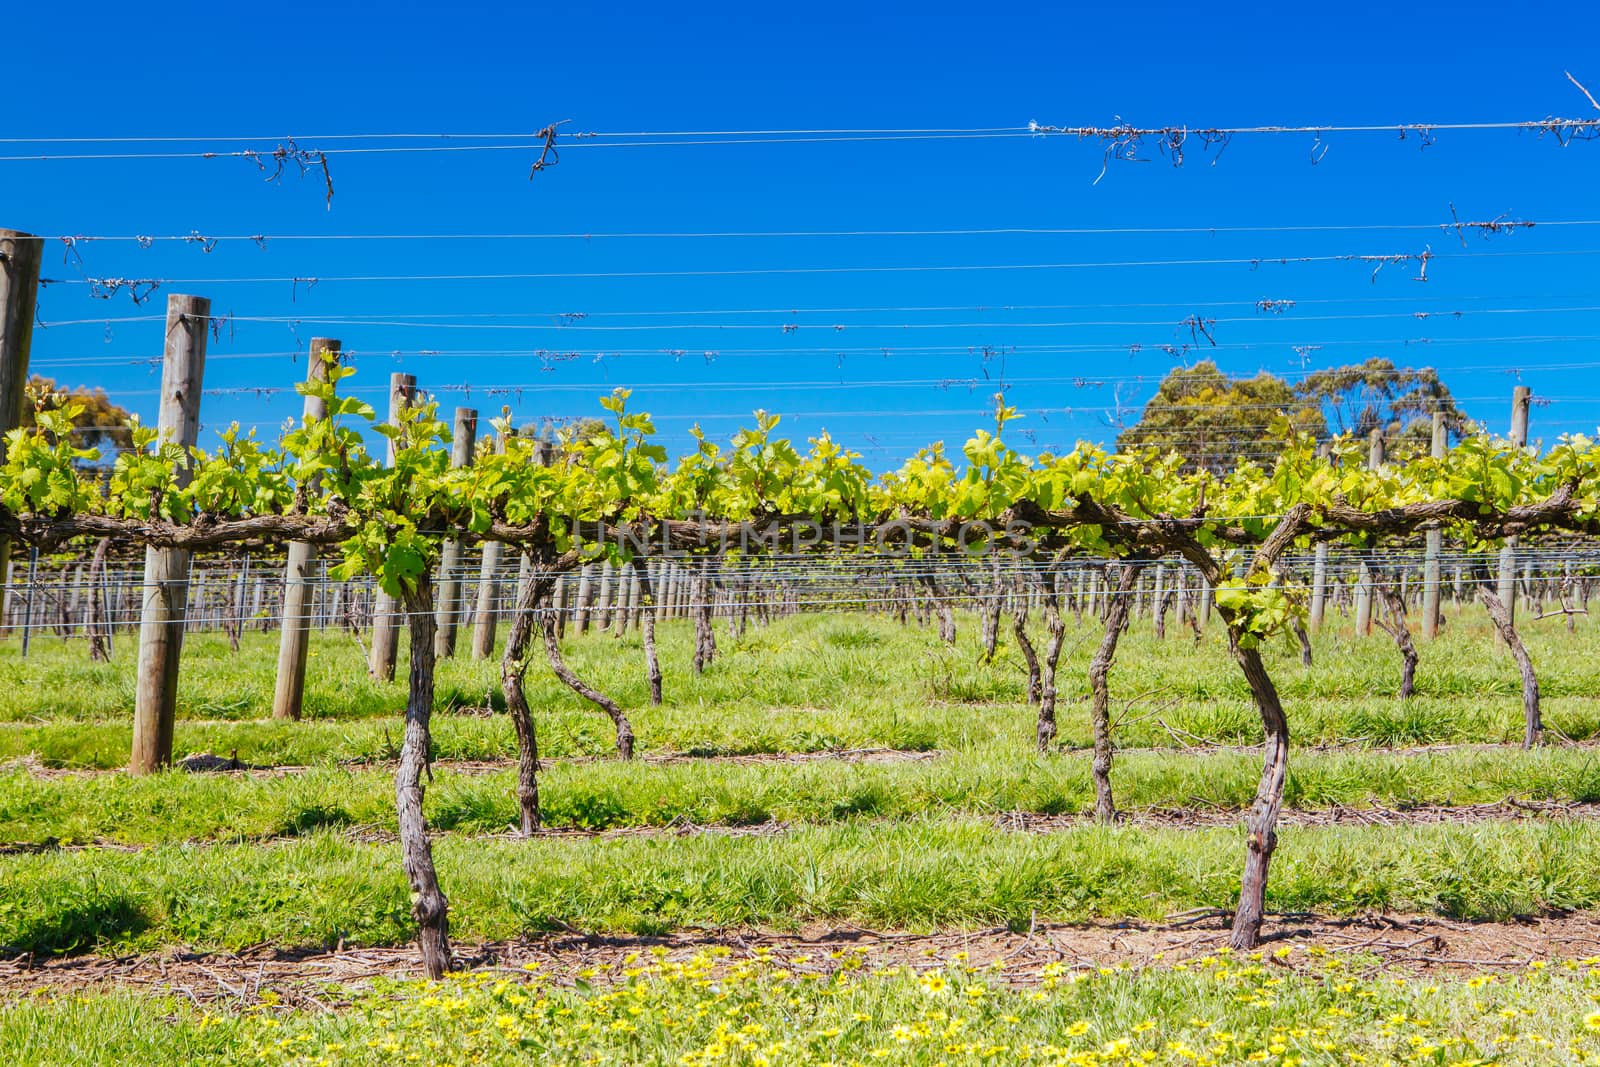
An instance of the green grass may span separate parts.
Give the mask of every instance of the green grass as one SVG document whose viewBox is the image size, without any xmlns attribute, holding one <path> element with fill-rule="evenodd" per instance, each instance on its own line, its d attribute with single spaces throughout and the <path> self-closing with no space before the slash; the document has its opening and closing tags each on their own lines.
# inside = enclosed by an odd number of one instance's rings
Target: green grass
<svg viewBox="0 0 1600 1067">
<path fill-rule="evenodd" d="M 855 953 L 836 961 L 765 956 L 720 963 L 709 953 L 682 962 L 646 958 L 603 981 L 566 985 L 532 976 L 472 975 L 440 983 L 380 982 L 371 988 L 318 987 L 314 1004 L 339 1004 L 339 1011 L 221 1003 L 204 1010 L 178 995 L 94 994 L 22 1001 L 0 1009 L 0 1050 L 14 1067 L 68 1063 L 325 1065 L 591 1063 L 704 1065 L 712 1063 L 856 1064 L 1147 1063 L 1160 1065 L 1264 1062 L 1301 1067 L 1368 1063 L 1533 1064 L 1592 1062 L 1600 1047 L 1596 972 L 1577 967 L 1525 971 L 1491 979 L 1383 977 L 1364 964 L 1287 950 L 1280 967 L 1258 958 L 1207 957 L 1191 964 L 1097 971 L 1014 965 L 993 970 L 950 959 L 869 969 Z"/>
<path fill-rule="evenodd" d="M 805 616 L 750 630 L 738 644 L 721 634 L 726 653 L 700 678 L 689 670 L 691 629 L 677 620 L 661 627 L 667 703 L 649 708 L 639 639 L 591 635 L 569 641 L 569 659 L 578 671 L 618 699 L 634 719 L 641 750 L 712 754 L 819 750 L 875 746 L 922 750 L 1029 744 L 1034 712 L 1022 702 L 1024 677 L 1016 651 L 1005 647 L 995 665 L 978 665 L 974 620 L 963 618 L 958 647 L 944 646 L 929 632 L 866 616 Z M 1418 698 L 1403 704 L 1394 698 L 1399 658 L 1382 635 L 1360 642 L 1334 632 L 1319 636 L 1317 666 L 1305 670 L 1290 649 L 1274 645 L 1269 658 L 1299 742 L 1389 745 L 1516 741 L 1521 735 L 1519 683 L 1514 667 L 1471 611 L 1423 649 Z M 397 743 L 403 686 L 371 682 L 353 640 L 335 634 L 314 634 L 305 722 L 270 722 L 274 635 L 251 633 L 238 655 L 219 636 L 197 635 L 186 641 L 176 753 L 233 752 L 252 764 L 301 764 L 390 758 Z M 0 648 L 0 759 L 34 758 L 56 767 L 114 768 L 124 764 L 131 734 L 132 644 L 122 641 L 115 664 L 89 664 L 83 645 L 41 640 L 26 661 L 12 642 Z M 1158 643 L 1140 622 L 1123 642 L 1112 681 L 1114 699 L 1146 698 L 1126 709 L 1117 739 L 1128 747 L 1170 747 L 1202 740 L 1250 745 L 1260 738 L 1259 721 L 1215 625 L 1201 645 L 1179 635 Z M 1551 727 L 1576 740 L 1600 736 L 1600 714 L 1587 625 L 1571 636 L 1557 619 L 1527 626 Z M 499 704 L 496 662 L 459 659 L 440 664 L 436 757 L 489 760 L 514 754 L 514 738 L 504 718 L 452 714 L 453 708 Z M 535 662 L 528 675 L 545 753 L 556 756 L 605 754 L 613 747 L 610 725 Z M 1074 748 L 1088 745 L 1085 668 L 1098 632 L 1085 626 L 1071 631 L 1061 665 L 1061 742 Z"/>
<path fill-rule="evenodd" d="M 683 821 L 710 826 L 781 822 L 824 823 L 858 818 L 905 819 L 932 812 L 982 815 L 1016 811 L 1045 814 L 1082 813 L 1094 807 L 1086 754 L 1044 756 L 994 744 L 910 762 L 858 763 L 830 760 L 749 764 L 711 762 L 548 764 L 540 780 L 546 826 L 591 829 L 666 825 Z M 385 768 L 319 767 L 295 775 L 92 775 L 50 779 L 23 773 L 0 774 L 0 845 L 43 842 L 149 844 L 301 835 L 327 827 L 394 826 L 393 775 Z M 1381 752 L 1297 753 L 1285 795 L 1290 808 L 1456 805 L 1504 800 L 1510 794 L 1537 800 L 1600 801 L 1600 754 L 1590 749 L 1505 750 L 1467 749 L 1404 756 Z M 1260 759 L 1251 753 L 1199 754 L 1132 753 L 1123 757 L 1114 772 L 1119 802 L 1125 810 L 1185 807 L 1243 809 L 1254 798 Z M 498 833 L 517 821 L 513 771 L 460 773 L 441 767 L 427 793 L 425 810 L 433 829 L 470 833 Z"/>
<path fill-rule="evenodd" d="M 550 761 L 540 780 L 549 825 L 598 829 L 694 824 L 730 828 L 781 820 L 782 833 L 492 838 L 515 819 L 512 771 L 467 773 L 440 766 L 425 799 L 454 936 L 470 942 L 570 928 L 623 935 L 853 925 L 899 930 L 1027 929 L 1035 921 L 1142 918 L 1234 904 L 1244 844 L 1239 828 L 1076 827 L 1047 834 L 997 829 L 998 812 L 1082 813 L 1093 800 L 1084 751 L 1036 756 L 1016 650 L 980 666 L 971 617 L 956 648 L 883 618 L 840 615 L 793 618 L 751 631 L 699 678 L 691 674 L 689 624 L 662 627 L 667 704 L 649 708 L 637 636 L 569 639 L 568 660 L 630 710 L 643 752 L 719 755 L 881 747 L 934 754 L 900 762 Z M 872 1061 L 1059 1060 L 1124 1039 L 1159 1062 L 1191 1062 L 1178 1048 L 1230 1063 L 1261 1051 L 1282 1064 L 1380 1061 L 1550 1063 L 1556 1051 L 1600 1052 L 1585 1018 L 1600 998 L 1595 976 L 1531 974 L 1491 985 L 1345 977 L 1297 956 L 1297 970 L 1230 965 L 1118 972 L 1036 995 L 993 982 L 969 1002 L 972 973 L 947 971 L 961 995 L 932 998 L 915 977 L 896 973 L 801 982 L 766 970 L 722 975 L 718 993 L 663 973 L 628 984 L 550 988 L 515 1005 L 478 978 L 426 991 L 408 985 L 329 993 L 342 1010 L 326 1015 L 259 1007 L 202 1013 L 188 1001 L 118 993 L 0 1001 L 0 1048 L 13 1063 L 391 1063 L 393 1034 L 414 1035 L 435 1062 L 568 1062 L 580 1056 L 701 1067 L 695 1051 L 718 1046 L 732 1062 Z M 210 635 L 186 643 L 177 752 L 235 752 L 250 764 L 307 766 L 300 774 L 43 775 L 0 770 L 0 844 L 85 843 L 88 849 L 0 855 L 0 955 L 409 944 L 415 934 L 397 846 L 363 842 L 346 830 L 393 827 L 391 760 L 399 741 L 403 686 L 371 682 L 349 638 L 315 635 L 305 722 L 270 722 L 274 636 L 249 633 L 239 655 Z M 1312 670 L 1281 644 L 1268 653 L 1298 743 L 1356 743 L 1336 752 L 1295 751 L 1286 799 L 1292 808 L 1473 804 L 1506 798 L 1600 801 L 1600 762 L 1593 747 L 1475 747 L 1401 754 L 1381 747 L 1515 741 L 1522 735 L 1516 671 L 1472 610 L 1423 648 L 1417 700 L 1397 701 L 1398 659 L 1386 638 L 1320 634 Z M 1422 912 L 1496 922 L 1600 905 L 1600 822 L 1577 819 L 1452 825 L 1285 827 L 1273 866 L 1268 907 L 1280 912 Z M 1159 644 L 1141 620 L 1124 640 L 1111 683 L 1119 707 L 1117 797 L 1125 810 L 1194 806 L 1238 811 L 1254 795 L 1259 756 L 1232 750 L 1172 751 L 1195 741 L 1248 746 L 1261 737 L 1255 710 L 1214 626 L 1200 645 L 1179 635 Z M 0 757 L 82 768 L 121 768 L 129 748 L 133 645 L 122 638 L 113 665 L 88 664 L 83 646 L 39 640 L 25 662 L 12 641 L 0 648 Z M 448 760 L 504 759 L 515 752 L 505 715 L 462 710 L 497 703 L 497 663 L 454 660 L 440 665 L 434 756 Z M 1600 687 L 1586 624 L 1574 636 L 1550 619 L 1527 627 L 1552 727 L 1579 741 L 1600 737 Z M 534 663 L 529 688 L 546 757 L 610 756 L 612 726 Z M 1072 628 L 1062 662 L 1061 738 L 1070 749 L 1088 745 L 1084 673 L 1098 630 Z M 619 996 L 640 997 L 640 1016 L 618 1012 Z"/>
<path fill-rule="evenodd" d="M 504 938 L 571 925 L 585 930 L 657 933 L 684 927 L 791 927 L 809 922 L 915 929 L 1005 926 L 1025 930 L 1033 919 L 1073 922 L 1099 917 L 1158 917 L 1191 907 L 1229 907 L 1237 895 L 1242 838 L 1238 831 L 1083 827 L 1047 835 L 1001 831 L 982 821 L 936 816 L 923 821 L 802 828 L 780 835 L 517 840 L 444 838 L 435 845 L 441 880 L 451 899 L 452 932 L 467 939 Z M 0 861 L 0 944 L 14 952 L 136 951 L 183 944 L 203 949 L 235 949 L 249 945 L 403 944 L 413 937 L 407 890 L 394 846 L 359 844 L 326 832 L 270 845 L 160 846 L 136 852 L 93 850 L 9 856 Z M 1281 835 L 1268 901 L 1276 910 L 1347 913 L 1373 910 L 1434 912 L 1459 918 L 1497 920 L 1600 905 L 1600 824 L 1573 822 L 1456 826 L 1288 828 Z"/>
</svg>

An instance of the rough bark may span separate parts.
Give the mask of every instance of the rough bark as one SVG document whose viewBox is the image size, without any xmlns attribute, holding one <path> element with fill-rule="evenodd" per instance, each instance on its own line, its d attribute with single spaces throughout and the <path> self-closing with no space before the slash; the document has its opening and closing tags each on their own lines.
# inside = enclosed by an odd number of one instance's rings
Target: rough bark
<svg viewBox="0 0 1600 1067">
<path fill-rule="evenodd" d="M 522 587 L 514 610 L 501 665 L 502 690 L 518 744 L 517 796 L 519 805 L 521 834 L 528 837 L 539 831 L 541 819 L 537 777 L 540 768 L 535 726 L 524 690 L 524 679 L 529 660 L 529 648 L 538 613 L 538 606 L 548 595 L 554 579 L 544 575 L 533 575 Z"/>
<path fill-rule="evenodd" d="M 403 742 L 396 777 L 397 816 L 404 868 L 411 887 L 412 913 L 418 924 L 424 969 L 431 979 L 438 980 L 453 967 L 448 931 L 448 901 L 439 886 L 423 811 L 424 788 L 422 778 L 429 766 L 431 742 L 429 728 L 434 695 L 434 658 L 435 620 L 431 576 L 424 572 L 417 580 L 417 587 L 402 598 L 409 616 L 410 670 Z"/>
<path fill-rule="evenodd" d="M 1040 698 L 1036 737 L 1039 750 L 1046 753 L 1056 734 L 1057 667 L 1065 636 L 1065 628 L 1060 612 L 1055 572 L 1045 574 L 1043 589 L 1043 604 L 1049 636 L 1042 665 Z"/>
<path fill-rule="evenodd" d="M 662 676 L 657 653 L 655 627 L 656 615 L 654 590 L 646 562 L 635 556 L 629 563 L 638 577 L 640 603 L 642 607 L 640 622 L 643 649 L 645 654 L 651 704 L 658 707 L 662 702 Z"/>
<path fill-rule="evenodd" d="M 1026 596 L 1019 594 L 1016 599 L 1012 617 L 1012 627 L 1013 635 L 1026 663 L 1028 674 L 1027 691 L 1027 702 L 1030 706 L 1039 704 L 1041 699 L 1041 668 L 1038 655 L 1027 631 L 1028 606 Z"/>
<path fill-rule="evenodd" d="M 952 607 L 944 589 L 932 574 L 924 574 L 919 577 L 919 581 L 926 589 L 928 598 L 938 619 L 938 632 L 940 640 L 949 644 L 955 644 L 956 633 Z"/>
<path fill-rule="evenodd" d="M 229 642 L 231 652 L 237 653 L 240 649 L 240 639 L 244 623 L 245 597 L 249 572 L 250 557 L 246 555 L 242 561 L 239 575 L 235 582 L 228 619 L 224 626 L 224 630 Z"/>
<path fill-rule="evenodd" d="M 996 559 L 992 579 L 982 598 L 981 629 L 982 650 L 979 662 L 985 664 L 992 663 L 997 653 L 1000 624 L 999 621 L 1003 606 L 1004 590 L 998 571 L 998 559 Z"/>
<path fill-rule="evenodd" d="M 1288 767 L 1289 735 L 1287 720 L 1276 690 L 1255 647 L 1245 645 L 1235 627 L 1229 625 L 1229 649 L 1244 674 L 1261 716 L 1266 737 L 1264 763 L 1256 797 L 1246 821 L 1247 837 L 1247 855 L 1241 882 L 1241 893 L 1230 936 L 1230 945 L 1237 950 L 1253 950 L 1259 942 L 1265 911 L 1265 898 L 1270 862 L 1277 843 L 1276 826 L 1281 808 Z"/>
<path fill-rule="evenodd" d="M 1313 651 L 1308 632 L 1302 620 L 1297 615 L 1292 619 L 1291 626 L 1299 647 L 1300 659 L 1303 666 L 1308 667 L 1313 666 Z"/>
<path fill-rule="evenodd" d="M 1105 583 L 1109 592 L 1115 586 L 1104 622 L 1104 634 L 1089 667 L 1093 737 L 1092 775 L 1096 794 L 1096 820 L 1104 825 L 1115 822 L 1116 814 L 1110 774 L 1113 761 L 1108 680 L 1119 639 L 1128 622 L 1132 596 L 1140 571 L 1137 563 L 1108 564 Z"/>
<path fill-rule="evenodd" d="M 110 658 L 109 626 L 106 618 L 102 593 L 106 557 L 111 538 L 102 537 L 96 544 L 88 575 L 88 617 L 89 657 L 92 662 L 107 662 Z"/>
<path fill-rule="evenodd" d="M 736 604 L 732 608 L 730 612 L 730 631 L 734 642 L 741 641 L 747 629 L 748 609 L 748 603 L 752 590 L 750 584 L 745 580 L 741 579 L 735 587 Z"/>
<path fill-rule="evenodd" d="M 1532 662 L 1509 613 L 1494 586 L 1494 581 L 1486 576 L 1478 584 L 1479 596 L 1499 635 L 1511 651 L 1521 673 L 1525 723 L 1523 749 L 1530 749 L 1542 741 L 1542 723 L 1539 686 Z"/>
<path fill-rule="evenodd" d="M 1203 595 L 1203 589 L 1190 590 L 1185 588 L 1182 601 L 1183 609 L 1180 619 L 1182 624 L 1188 626 L 1193 634 L 1195 643 L 1198 644 L 1203 638 L 1203 630 L 1199 612 L 1197 602 Z"/>
<path fill-rule="evenodd" d="M 1227 627 L 1230 651 L 1244 675 L 1262 721 L 1265 738 L 1263 765 L 1256 796 L 1246 820 L 1247 852 L 1241 879 L 1241 892 L 1230 935 L 1230 945 L 1237 950 L 1250 950 L 1258 944 L 1265 911 L 1265 898 L 1270 862 L 1277 843 L 1276 830 L 1287 776 L 1290 735 L 1284 708 L 1257 649 L 1258 638 L 1246 630 L 1248 620 L 1218 603 L 1217 609 Z M 1280 555 L 1306 530 L 1311 510 L 1304 503 L 1291 507 L 1260 546 L 1251 565 L 1255 570 L 1271 573 Z M 1211 553 L 1184 530 L 1167 530 L 1165 542 L 1196 566 L 1213 589 L 1225 578 L 1224 570 Z"/>
<path fill-rule="evenodd" d="M 1372 576 L 1375 595 L 1382 601 L 1387 613 L 1387 618 L 1377 618 L 1377 624 L 1392 637 L 1402 657 L 1402 678 L 1398 696 L 1403 700 L 1411 698 L 1415 690 L 1415 673 L 1419 655 L 1408 626 L 1404 599 L 1396 590 L 1393 582 L 1387 579 L 1375 569 Z"/>
<path fill-rule="evenodd" d="M 545 612 L 543 619 L 544 644 L 550 666 L 558 678 L 575 692 L 604 710 L 614 723 L 618 753 L 621 759 L 628 760 L 633 757 L 634 737 L 630 721 L 620 706 L 605 694 L 582 680 L 566 665 L 561 653 L 556 619 L 553 612 Z"/>
<path fill-rule="evenodd" d="M 1576 627 L 1575 623 L 1576 613 L 1571 602 L 1571 597 L 1574 587 L 1574 579 L 1571 573 L 1570 564 L 1564 564 L 1563 573 L 1557 588 L 1557 594 L 1558 602 L 1565 617 L 1566 626 L 1569 633 L 1575 632 Z"/>
<path fill-rule="evenodd" d="M 695 568 L 691 594 L 696 632 L 695 650 L 693 660 L 693 671 L 700 675 L 714 659 L 717 651 L 712 623 L 712 584 L 709 577 L 710 560 L 702 560 Z"/>
<path fill-rule="evenodd" d="M 1154 633 L 1157 639 L 1164 640 L 1166 633 L 1166 625 L 1165 618 L 1172 595 L 1172 590 L 1167 583 L 1167 576 L 1164 568 L 1158 568 L 1154 582 L 1152 609 Z"/>
</svg>

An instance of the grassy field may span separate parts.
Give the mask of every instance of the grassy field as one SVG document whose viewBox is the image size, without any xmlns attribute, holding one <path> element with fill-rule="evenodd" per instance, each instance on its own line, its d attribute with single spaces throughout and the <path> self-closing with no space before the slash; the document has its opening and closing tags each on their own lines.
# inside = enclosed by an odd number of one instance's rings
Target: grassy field
<svg viewBox="0 0 1600 1067">
<path fill-rule="evenodd" d="M 546 764 L 540 783 L 549 836 L 514 840 L 513 735 L 498 707 L 498 663 L 455 660 L 440 664 L 433 778 L 425 800 L 455 937 L 468 944 L 573 930 L 627 937 L 691 930 L 732 944 L 746 932 L 865 926 L 880 931 L 1030 930 L 1035 923 L 1164 918 L 1233 905 L 1243 844 L 1236 818 L 1255 793 L 1260 725 L 1218 631 L 1157 641 L 1141 620 L 1124 640 L 1112 679 L 1120 752 L 1114 776 L 1125 826 L 1091 826 L 1085 669 L 1099 631 L 1072 627 L 1061 662 L 1061 752 L 1037 754 L 1019 654 L 979 664 L 975 619 L 962 618 L 956 647 L 886 619 L 839 615 L 789 618 L 731 641 L 703 677 L 690 673 L 691 627 L 672 621 L 660 630 L 667 702 L 650 708 L 637 635 L 569 637 L 568 662 L 630 711 L 645 760 L 615 761 L 611 725 L 535 663 L 528 676 Z M 0 1045 L 17 1063 L 210 1060 L 257 1063 L 569 1061 L 581 1050 L 604 1062 L 960 1062 L 1011 1058 L 1058 1062 L 1551 1062 L 1600 1054 L 1600 990 L 1589 968 L 1536 970 L 1488 982 L 1467 976 L 1379 978 L 1372 966 L 1334 974 L 1321 958 L 1272 959 L 1155 964 L 1070 981 L 1006 963 L 994 974 L 943 960 L 938 994 L 905 969 L 708 959 L 554 985 L 467 976 L 437 988 L 366 982 L 316 993 L 336 1014 L 258 994 L 221 1004 L 116 988 L 0 995 Z M 407 944 L 413 929 L 394 834 L 392 767 L 403 687 L 372 682 L 350 637 L 315 635 L 305 722 L 270 722 L 274 636 L 248 633 L 239 655 L 209 634 L 186 642 L 177 753 L 237 752 L 255 771 L 125 777 L 132 699 L 132 644 L 121 640 L 113 664 L 90 665 L 81 642 L 0 647 L 0 953 L 10 958 Z M 1398 701 L 1399 659 L 1388 639 L 1319 634 L 1311 669 L 1283 644 L 1268 653 L 1297 740 L 1268 905 L 1278 914 L 1418 913 L 1496 923 L 1600 907 L 1600 749 L 1600 683 L 1588 624 L 1529 623 L 1553 744 L 1524 753 L 1517 671 L 1474 612 L 1422 647 L 1417 699 Z"/>
<path fill-rule="evenodd" d="M 947 815 L 1075 815 L 1094 809 L 1087 754 L 1040 755 L 990 741 L 981 746 L 907 760 L 885 751 L 854 763 L 840 759 L 732 761 L 711 760 L 550 762 L 540 780 L 545 826 L 556 829 L 605 830 L 642 827 L 743 827 L 774 822 L 792 824 Z M 46 778 L 22 770 L 0 775 L 0 847 L 93 844 L 147 845 L 292 837 L 328 828 L 395 831 L 392 772 L 385 767 L 334 764 L 286 775 L 264 772 L 222 775 L 75 775 Z M 1290 810 L 1452 807 L 1516 800 L 1578 804 L 1600 803 L 1600 753 L 1585 748 L 1504 751 L 1477 747 L 1401 754 L 1383 750 L 1307 752 L 1295 759 L 1285 794 Z M 1260 759 L 1247 752 L 1165 754 L 1145 751 L 1124 755 L 1115 772 L 1120 806 L 1133 818 L 1176 818 L 1176 809 L 1193 809 L 1196 819 L 1226 816 L 1248 806 L 1255 794 Z M 513 770 L 458 770 L 440 764 L 428 792 L 429 822 L 436 831 L 478 835 L 502 832 L 517 821 Z"/>
<path fill-rule="evenodd" d="M 619 701 L 633 717 L 641 751 L 710 755 L 877 747 L 949 751 L 994 743 L 1026 746 L 1033 730 L 1020 655 L 1005 645 L 995 664 L 979 664 L 975 620 L 963 618 L 957 646 L 942 645 L 931 632 L 872 617 L 812 615 L 751 630 L 736 644 L 719 631 L 724 653 L 703 677 L 691 674 L 692 627 L 682 620 L 662 624 L 660 642 L 667 702 L 650 709 L 638 637 L 587 636 L 569 641 L 572 667 Z M 1335 631 L 1317 637 L 1315 667 L 1301 667 L 1295 649 L 1275 644 L 1268 657 L 1299 744 L 1359 743 L 1379 746 L 1514 741 L 1521 738 L 1520 683 L 1509 654 L 1496 650 L 1488 625 L 1467 612 L 1422 651 L 1416 699 L 1398 702 L 1399 656 L 1381 633 L 1360 642 Z M 185 645 L 176 753 L 235 751 L 251 764 L 286 765 L 392 758 L 398 745 L 397 715 L 404 702 L 403 684 L 370 681 L 355 641 L 334 633 L 313 635 L 304 722 L 270 721 L 276 636 L 251 632 L 237 655 L 219 635 L 192 635 Z M 134 665 L 126 640 L 112 664 L 90 664 L 82 643 L 40 640 L 24 661 L 13 642 L 0 648 L 0 760 L 31 757 L 58 768 L 114 768 L 124 765 L 129 747 Z M 1112 683 L 1121 718 L 1117 739 L 1125 748 L 1258 743 L 1260 723 L 1216 625 L 1199 644 L 1179 634 L 1158 643 L 1143 621 L 1122 642 Z M 439 664 L 436 758 L 471 760 L 507 758 L 516 750 L 505 718 L 469 712 L 498 706 L 498 662 L 455 659 Z M 1586 624 L 1570 635 L 1558 619 L 1527 627 L 1550 725 L 1572 741 L 1600 737 L 1600 686 L 1589 663 L 1593 639 Z M 609 723 L 536 663 L 529 673 L 529 700 L 539 714 L 542 751 L 552 757 L 609 754 L 613 744 Z M 1088 626 L 1070 629 L 1061 662 L 1061 742 L 1069 748 L 1089 745 L 1088 717 L 1072 710 L 1087 694 L 1086 670 L 1099 630 Z"/>
<path fill-rule="evenodd" d="M 757 835 L 632 836 L 607 839 L 445 839 L 434 845 L 441 879 L 452 900 L 452 931 L 470 940 L 570 928 L 611 933 L 656 934 L 679 928 L 795 928 L 804 923 L 861 924 L 874 928 L 1027 927 L 1030 922 L 1135 917 L 1153 920 L 1192 908 L 1229 908 L 1236 897 L 1243 835 L 1233 829 L 1078 828 L 1058 833 L 1018 832 L 955 816 L 883 824 L 852 823 Z M 271 845 L 159 846 L 133 852 L 93 850 L 7 857 L 0 887 L 0 944 L 32 952 L 135 951 L 182 945 L 231 950 L 268 941 L 280 945 L 404 944 L 415 935 L 397 845 L 360 843 L 324 832 Z M 1569 819 L 1544 823 L 1286 828 L 1274 866 L 1269 905 L 1279 911 L 1435 913 L 1467 919 L 1500 920 L 1600 906 L 1600 823 Z"/>
</svg>

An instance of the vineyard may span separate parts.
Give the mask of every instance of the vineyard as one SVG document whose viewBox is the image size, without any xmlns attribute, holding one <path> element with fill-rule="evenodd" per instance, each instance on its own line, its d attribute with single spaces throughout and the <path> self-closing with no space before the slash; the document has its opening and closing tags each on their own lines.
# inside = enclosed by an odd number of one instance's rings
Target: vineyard
<svg viewBox="0 0 1600 1067">
<path fill-rule="evenodd" d="M 65 405 L 8 434 L 0 484 L 6 534 L 36 554 L 9 610 L 26 624 L 8 701 L 49 679 L 50 708 L 25 699 L 6 711 L 7 900 L 0 941 L 69 974 L 85 948 L 419 945 L 424 973 L 436 980 L 516 937 L 537 930 L 664 936 L 680 929 L 997 927 L 1031 939 L 1039 924 L 1132 919 L 1228 926 L 1232 951 L 1254 952 L 1278 913 L 1336 916 L 1372 909 L 1488 921 L 1595 906 L 1587 813 L 1600 788 L 1584 744 L 1600 732 L 1585 655 L 1600 481 L 1600 445 L 1576 436 L 1543 450 L 1478 435 L 1391 464 L 1376 441 L 1289 439 L 1276 462 L 1215 474 L 1154 451 L 1024 455 L 1011 446 L 1004 398 L 953 460 L 937 445 L 878 475 L 824 435 L 796 447 L 765 412 L 730 441 L 671 461 L 624 388 L 599 401 L 607 419 L 581 437 L 527 438 L 502 420 L 474 447 L 475 411 L 458 409 L 453 428 L 398 378 L 389 422 L 345 394 L 337 343 L 318 342 L 302 419 L 273 442 L 229 431 L 209 450 L 139 426 L 107 476 L 88 472 Z M 191 298 L 171 297 L 167 393 L 178 411 L 188 390 L 172 368 L 203 361 L 205 333 Z M 131 548 L 147 551 L 137 630 L 125 607 Z M 1292 757 L 1291 727 L 1315 753 Z"/>
<path fill-rule="evenodd" d="M 1481 21 L 1416 5 L 1385 10 L 1383 32 L 1335 12 L 1096 8 L 608 9 L 490 5 L 441 13 L 331 6 L 8 11 L 17 106 L 0 129 L 0 238 L 0 1059 L 11 1065 L 867 1067 L 993 1064 L 1332 1067 L 1600 1064 L 1600 409 L 1593 155 L 1600 131 L 1590 12 L 1570 5 L 1524 48 L 1484 50 Z"/>
</svg>

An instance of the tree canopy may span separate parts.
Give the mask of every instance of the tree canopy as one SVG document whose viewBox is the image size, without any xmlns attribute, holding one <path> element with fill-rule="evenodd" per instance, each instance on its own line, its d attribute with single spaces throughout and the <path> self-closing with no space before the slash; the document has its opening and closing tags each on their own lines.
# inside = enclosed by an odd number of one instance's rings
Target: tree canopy
<svg viewBox="0 0 1600 1067">
<path fill-rule="evenodd" d="M 1166 376 L 1137 423 L 1120 434 L 1116 442 L 1120 450 L 1154 447 L 1186 456 L 1189 466 L 1222 473 L 1243 459 L 1268 460 L 1291 431 L 1322 439 L 1348 432 L 1362 438 L 1380 428 L 1394 455 L 1426 451 L 1431 439 L 1431 414 L 1441 411 L 1449 436 L 1459 438 L 1474 428 L 1434 368 L 1398 368 L 1388 359 L 1374 358 L 1361 363 L 1316 371 L 1295 384 L 1264 371 L 1251 378 L 1227 377 L 1212 360 L 1175 369 Z"/>
<path fill-rule="evenodd" d="M 60 410 L 72 405 L 81 405 L 81 410 L 72 419 L 75 430 L 74 444 L 83 448 L 99 448 L 103 454 L 95 466 L 110 466 L 117 453 L 131 448 L 133 415 L 128 410 L 113 402 L 102 388 L 81 386 L 65 389 L 60 388 L 54 379 L 34 374 L 29 380 L 27 388 L 28 402 L 24 403 L 21 425 L 28 428 L 37 425 L 37 413 Z"/>
<path fill-rule="evenodd" d="M 1472 430 L 1471 420 L 1458 408 L 1450 392 L 1434 368 L 1398 368 L 1388 359 L 1374 358 L 1362 363 L 1313 372 L 1294 387 L 1297 395 L 1322 407 L 1333 433 L 1350 432 L 1361 438 L 1380 428 L 1392 452 L 1426 451 L 1431 439 L 1431 415 L 1436 411 L 1442 413 L 1448 435 L 1457 439 Z"/>
<path fill-rule="evenodd" d="M 1327 424 L 1319 404 L 1302 399 L 1285 380 L 1264 371 L 1249 379 L 1229 378 L 1210 360 L 1170 371 L 1145 409 L 1138 423 L 1119 434 L 1116 446 L 1125 451 L 1152 447 L 1185 455 L 1190 466 L 1223 474 L 1245 458 L 1265 459 L 1273 441 L 1282 439 L 1291 428 L 1319 438 L 1327 434 Z"/>
</svg>

